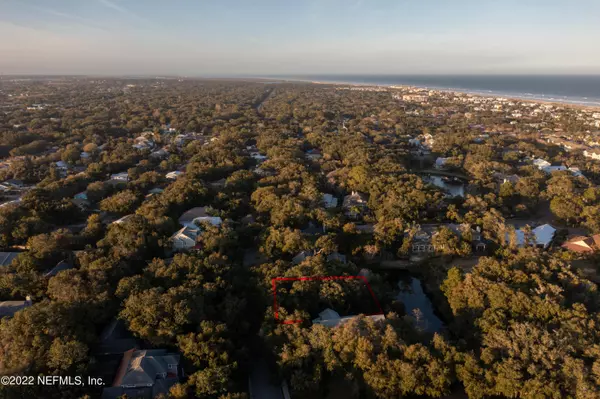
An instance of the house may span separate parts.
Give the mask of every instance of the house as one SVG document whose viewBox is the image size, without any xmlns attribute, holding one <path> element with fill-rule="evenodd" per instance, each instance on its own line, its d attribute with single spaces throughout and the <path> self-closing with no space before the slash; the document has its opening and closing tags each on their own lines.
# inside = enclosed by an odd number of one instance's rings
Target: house
<svg viewBox="0 0 600 399">
<path fill-rule="evenodd" d="M 201 230 L 197 227 L 185 226 L 171 236 L 172 245 L 172 249 L 175 251 L 190 250 L 196 246 L 196 241 Z"/>
<path fill-rule="evenodd" d="M 359 316 L 352 316 L 342 317 L 335 311 L 328 308 L 318 314 L 320 316 L 312 320 L 313 324 L 319 324 L 328 327 L 337 327 Z M 385 319 L 385 316 L 382 314 L 376 314 L 378 315 L 365 316 L 375 321 L 380 321 Z"/>
<path fill-rule="evenodd" d="M 562 245 L 562 248 L 578 253 L 593 253 L 600 250 L 600 233 L 589 237 L 581 236 L 575 237 L 569 240 Z"/>
<path fill-rule="evenodd" d="M 222 219 L 219 217 L 214 217 L 210 216 L 207 212 L 210 208 L 206 207 L 197 207 L 191 209 L 187 211 L 178 219 L 179 223 L 183 226 L 187 226 L 196 227 L 201 223 L 207 222 L 215 226 L 218 226 L 222 224 Z"/>
<path fill-rule="evenodd" d="M 430 225 L 421 225 L 418 230 L 414 235 L 411 249 L 412 253 L 417 254 L 427 253 L 432 254 L 438 251 L 437 250 L 432 243 L 432 239 L 437 233 L 439 229 L 444 227 L 450 229 L 456 236 L 463 236 L 464 232 L 470 232 L 471 240 L 471 247 L 474 252 L 485 252 L 487 248 L 487 243 L 483 238 L 478 228 L 473 230 L 468 224 L 459 225 L 457 224 L 450 224 L 436 225 L 432 224 Z"/>
<path fill-rule="evenodd" d="M 82 211 L 84 212 L 88 210 L 91 206 L 90 202 L 87 199 L 75 198 L 70 201 Z"/>
<path fill-rule="evenodd" d="M 88 200 L 88 195 L 87 191 L 84 191 L 79 193 L 74 196 L 74 199 Z"/>
<path fill-rule="evenodd" d="M 320 160 L 322 158 L 322 154 L 320 150 L 318 149 L 312 149 L 308 151 L 307 151 L 305 155 L 309 160 L 316 161 Z"/>
<path fill-rule="evenodd" d="M 2 267 L 9 266 L 12 262 L 19 254 L 19 252 L 0 252 L 0 267 Z"/>
<path fill-rule="evenodd" d="M 312 221 L 309 221 L 307 225 L 301 230 L 302 234 L 312 236 L 319 235 L 325 232 L 325 227 L 321 226 L 316 223 Z"/>
<path fill-rule="evenodd" d="M 355 219 L 362 215 L 365 210 L 367 206 L 368 199 L 366 195 L 358 192 L 353 191 L 350 195 L 344 197 L 343 204 L 344 212 L 346 216 Z"/>
<path fill-rule="evenodd" d="M 215 181 L 209 183 L 210 186 L 215 189 L 221 189 L 225 187 L 226 185 L 226 180 L 227 179 L 223 178 L 222 179 Z"/>
<path fill-rule="evenodd" d="M 153 140 L 154 136 L 154 132 L 145 132 L 141 134 L 141 135 L 134 139 L 134 143 L 133 147 L 139 150 L 141 150 L 152 149 L 155 145 L 154 141 Z"/>
<path fill-rule="evenodd" d="M 207 216 L 203 216 L 205 217 L 198 217 L 194 219 L 190 222 L 185 225 L 194 228 L 199 226 L 205 223 L 208 223 L 214 226 L 220 226 L 222 223 L 222 219 L 219 217 Z"/>
<path fill-rule="evenodd" d="M 513 174 L 514 175 L 503 176 L 505 175 L 501 176 L 499 180 L 501 180 L 502 184 L 506 183 L 510 183 L 514 185 L 517 184 L 520 179 L 520 176 Z"/>
<path fill-rule="evenodd" d="M 347 262 L 347 258 L 346 255 L 340 254 L 339 252 L 335 252 L 330 254 L 327 256 L 327 261 L 332 262 L 338 262 L 344 264 L 348 263 Z"/>
<path fill-rule="evenodd" d="M 86 160 L 84 159 L 89 159 L 91 156 L 91 154 L 87 152 L 83 151 L 85 152 L 81 152 L 80 157 L 81 159 Z"/>
<path fill-rule="evenodd" d="M 266 156 L 261 154 L 257 151 L 254 151 L 250 153 L 250 155 L 253 159 L 257 161 L 257 163 L 261 163 L 267 160 L 269 158 Z"/>
<path fill-rule="evenodd" d="M 63 161 L 59 161 L 55 163 L 56 168 L 58 168 L 60 170 L 65 171 L 69 169 L 69 165 L 65 162 Z"/>
<path fill-rule="evenodd" d="M 129 176 L 127 172 L 120 172 L 122 173 L 112 174 L 110 178 L 112 180 L 118 181 L 127 182 L 129 181 Z"/>
<path fill-rule="evenodd" d="M 101 399 L 114 399 L 122 397 L 141 398 L 153 398 L 160 395 L 167 395 L 171 386 L 179 382 L 179 369 L 180 355 L 171 353 L 164 349 L 144 350 L 131 349 L 124 354 L 112 385 L 111 387 L 103 388 Z"/>
<path fill-rule="evenodd" d="M 293 259 L 292 257 L 292 263 L 296 265 L 297 265 L 305 261 L 306 259 L 315 255 L 315 251 L 311 250 L 305 250 L 296 255 Z"/>
<path fill-rule="evenodd" d="M 18 198 L 18 199 L 5 202 L 1 204 L 0 203 L 0 208 L 2 208 L 8 206 L 14 205 L 18 205 L 22 202 L 21 198 Z"/>
<path fill-rule="evenodd" d="M 208 208 L 203 206 L 204 207 L 196 207 L 189 210 L 182 214 L 178 220 L 181 225 L 185 225 L 191 222 L 195 219 L 199 217 L 203 217 L 208 216 L 207 212 Z"/>
<path fill-rule="evenodd" d="M 133 214 L 128 215 L 124 216 L 117 220 L 111 223 L 111 225 L 114 224 L 119 224 L 127 222 L 130 219 L 134 216 L 136 216 Z"/>
<path fill-rule="evenodd" d="M 165 177 L 168 179 L 173 180 L 175 180 L 180 176 L 184 174 L 184 172 L 180 171 L 174 171 L 167 173 Z"/>
<path fill-rule="evenodd" d="M 586 178 L 584 174 L 583 174 L 579 168 L 575 167 L 571 167 L 568 169 L 572 174 L 573 176 L 577 177 L 581 177 Z"/>
<path fill-rule="evenodd" d="M 551 174 L 554 172 L 567 171 L 568 169 L 566 166 L 562 165 L 558 166 L 547 166 L 540 169 L 547 174 Z"/>
<path fill-rule="evenodd" d="M 543 170 L 543 169 L 551 166 L 551 163 L 543 159 L 539 158 L 533 160 L 532 164 L 538 168 L 538 169 Z"/>
<path fill-rule="evenodd" d="M 17 312 L 27 307 L 32 306 L 32 302 L 29 296 L 27 296 L 25 301 L 20 300 L 18 301 L 6 301 L 0 302 L 0 318 L 8 317 L 12 317 Z"/>
<path fill-rule="evenodd" d="M 66 270 L 72 269 L 73 265 L 64 260 L 60 262 L 55 266 L 55 267 L 45 274 L 45 277 L 48 278 L 56 276 L 59 272 Z"/>
<path fill-rule="evenodd" d="M 445 166 L 449 158 L 446 158 L 438 157 L 435 162 L 434 167 L 437 169 L 444 169 Z"/>
<path fill-rule="evenodd" d="M 263 177 L 273 176 L 277 173 L 272 169 L 268 168 L 257 167 L 253 169 L 253 171 L 257 176 Z"/>
<path fill-rule="evenodd" d="M 371 270 L 366 268 L 362 268 L 357 275 L 358 276 L 362 277 L 367 281 L 371 280 L 372 274 Z"/>
<path fill-rule="evenodd" d="M 375 229 L 375 225 L 373 224 L 363 224 L 359 225 L 355 225 L 356 230 L 358 234 L 373 234 Z"/>
<path fill-rule="evenodd" d="M 181 147 L 187 144 L 189 141 L 193 140 L 193 136 L 192 138 L 189 134 L 179 134 L 174 138 L 174 142 L 176 146 Z"/>
<path fill-rule="evenodd" d="M 419 139 L 415 138 L 410 138 L 408 142 L 410 146 L 419 147 L 421 146 L 421 143 Z"/>
<path fill-rule="evenodd" d="M 94 355 L 122 355 L 126 352 L 132 349 L 137 349 L 137 343 L 130 331 L 127 328 L 125 322 L 121 319 L 114 318 L 103 330 L 100 335 L 100 343 L 94 347 L 93 352 Z M 112 371 L 109 378 L 112 378 Z"/>
<path fill-rule="evenodd" d="M 428 100 L 428 96 L 424 95 L 414 94 L 407 94 L 409 95 L 404 95 L 402 96 L 402 100 L 406 102 L 427 102 Z"/>
<path fill-rule="evenodd" d="M 597 160 L 600 160 L 600 151 L 594 150 L 584 150 L 583 153 L 584 156 L 590 158 Z"/>
<path fill-rule="evenodd" d="M 151 153 L 150 152 L 150 157 L 156 159 L 164 159 L 168 157 L 169 156 L 169 152 L 166 149 L 162 148 L 158 150 Z"/>
<path fill-rule="evenodd" d="M 9 185 L 2 183 L 0 183 L 0 192 L 7 192 L 12 190 L 12 186 L 11 188 Z"/>
<path fill-rule="evenodd" d="M 535 242 L 535 246 L 545 249 L 549 246 L 554 238 L 556 232 L 555 228 L 548 224 L 543 225 L 539 226 L 532 230 L 532 238 Z M 517 246 L 521 247 L 525 245 L 526 241 L 525 233 L 523 229 L 519 229 L 515 231 L 515 237 Z M 510 236 L 507 231 L 506 236 L 507 241 L 510 240 Z"/>
<path fill-rule="evenodd" d="M 24 184 L 22 180 L 12 179 L 8 179 L 10 180 L 6 180 L 3 184 L 14 189 L 20 189 L 24 187 Z"/>
<path fill-rule="evenodd" d="M 556 233 L 556 229 L 548 224 L 544 224 L 533 229 L 533 233 L 536 239 L 536 245 L 545 248 L 547 248 L 553 240 Z"/>
<path fill-rule="evenodd" d="M 338 199 L 332 195 L 327 193 L 322 195 L 322 201 L 326 209 L 330 209 L 335 208 L 338 206 Z"/>
<path fill-rule="evenodd" d="M 431 134 L 429 133 L 427 133 L 423 135 L 423 138 L 424 144 L 421 144 L 425 147 L 429 149 L 431 149 L 431 148 L 435 142 L 435 140 Z"/>
<path fill-rule="evenodd" d="M 164 189 L 157 187 L 154 188 L 150 190 L 149 190 L 148 194 L 159 194 L 163 192 L 164 190 Z"/>
</svg>

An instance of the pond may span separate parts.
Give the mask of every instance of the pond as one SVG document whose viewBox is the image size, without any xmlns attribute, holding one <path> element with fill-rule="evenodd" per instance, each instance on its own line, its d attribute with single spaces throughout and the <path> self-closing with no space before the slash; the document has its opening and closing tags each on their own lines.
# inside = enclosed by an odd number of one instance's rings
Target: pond
<svg viewBox="0 0 600 399">
<path fill-rule="evenodd" d="M 396 299 L 404 304 L 407 315 L 417 318 L 417 326 L 430 333 L 438 332 L 443 328 L 444 324 L 436 315 L 432 304 L 430 300 L 424 292 L 422 284 L 420 280 L 409 275 L 401 275 L 398 280 L 397 284 L 399 291 Z"/>
<path fill-rule="evenodd" d="M 438 187 L 447 193 L 452 197 L 464 197 L 465 193 L 463 192 L 465 191 L 464 184 L 460 183 L 461 184 L 447 184 L 441 176 L 432 175 L 432 176 L 423 177 L 425 181 Z"/>
</svg>

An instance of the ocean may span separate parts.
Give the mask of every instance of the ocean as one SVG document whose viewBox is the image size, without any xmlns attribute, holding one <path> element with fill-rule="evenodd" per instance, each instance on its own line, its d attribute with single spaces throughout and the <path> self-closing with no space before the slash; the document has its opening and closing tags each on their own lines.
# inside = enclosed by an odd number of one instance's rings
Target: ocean
<svg viewBox="0 0 600 399">
<path fill-rule="evenodd" d="M 389 86 L 396 85 L 402 85 L 470 93 L 488 96 L 496 96 L 576 104 L 590 106 L 600 106 L 600 75 L 297 75 L 295 76 L 277 76 L 273 78 L 334 83 L 361 84 Z"/>
</svg>

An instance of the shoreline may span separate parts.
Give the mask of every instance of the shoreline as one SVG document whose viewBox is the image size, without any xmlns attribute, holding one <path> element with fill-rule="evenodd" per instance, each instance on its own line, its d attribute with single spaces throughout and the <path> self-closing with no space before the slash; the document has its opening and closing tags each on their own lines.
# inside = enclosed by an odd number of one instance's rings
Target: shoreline
<svg viewBox="0 0 600 399">
<path fill-rule="evenodd" d="M 517 100 L 523 102 L 554 105 L 589 110 L 600 110 L 600 99 L 597 101 L 584 101 L 554 98 L 556 96 L 548 96 L 541 95 L 536 97 L 533 93 L 530 97 L 519 93 L 504 93 L 482 90 L 476 90 L 456 88 L 446 88 L 422 85 L 408 84 L 384 84 L 357 82 L 312 80 L 310 79 L 274 78 L 265 77 L 260 79 L 290 83 L 305 83 L 325 85 L 333 85 L 338 86 L 342 85 L 358 87 L 371 87 L 392 89 L 396 88 L 407 89 L 415 88 L 440 92 L 450 93 L 465 94 L 476 97 L 489 98 L 502 98 L 510 100 Z"/>
</svg>

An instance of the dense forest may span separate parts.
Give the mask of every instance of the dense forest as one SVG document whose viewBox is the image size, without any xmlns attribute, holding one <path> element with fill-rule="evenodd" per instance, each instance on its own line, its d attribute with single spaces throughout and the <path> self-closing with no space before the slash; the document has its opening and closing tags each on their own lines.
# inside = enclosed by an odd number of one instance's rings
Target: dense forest
<svg viewBox="0 0 600 399">
<path fill-rule="evenodd" d="M 428 92 L 426 102 L 402 98 L 407 89 L 357 90 L 331 85 L 204 80 L 62 79 L 0 80 L 0 250 L 17 255 L 0 268 L 0 301 L 29 301 L 27 306 L 0 321 L 0 375 L 110 376 L 109 386 L 117 368 L 105 372 L 99 350 L 105 328 L 118 319 L 142 349 L 163 348 L 181 355 L 181 378 L 161 398 L 248 398 L 258 360 L 264 361 L 275 384 L 288 386 L 292 398 L 429 398 L 600 398 L 600 294 L 597 287 L 600 247 L 580 254 L 560 245 L 572 237 L 600 234 L 600 163 L 545 140 L 548 135 L 566 135 L 582 142 L 594 134 L 578 117 L 578 108 L 558 106 L 517 121 L 511 115 L 534 105 L 517 101 L 497 112 L 446 93 Z M 419 279 L 443 327 L 435 331 L 424 328 L 421 312 L 398 300 L 396 268 Z M 0 386 L 2 398 L 100 398 L 103 386 L 12 386 Z M 190 229 L 180 222 L 185 212 L 204 207 L 193 244 L 183 249 L 172 244 Z M 327 308 L 350 318 L 334 327 L 311 321 Z M 536 245 L 536 228 L 550 223 L 556 231 L 549 244 Z M 548 172 L 535 165 L 541 159 L 566 167 Z M 418 253 L 426 229 L 431 230 L 427 254 Z M 359 279 L 302 279 L 302 277 L 363 276 Z M 462 195 L 450 195 L 447 188 L 459 181 Z M 290 280 L 274 287 L 274 278 Z M 447 183 L 434 185 L 435 175 Z"/>
</svg>

